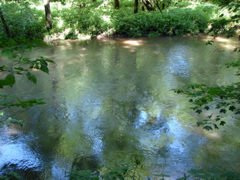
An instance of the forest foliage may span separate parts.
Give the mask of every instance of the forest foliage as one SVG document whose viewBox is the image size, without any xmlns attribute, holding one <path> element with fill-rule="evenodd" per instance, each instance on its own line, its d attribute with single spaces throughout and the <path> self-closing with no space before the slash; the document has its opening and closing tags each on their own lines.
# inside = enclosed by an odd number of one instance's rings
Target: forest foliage
<svg viewBox="0 0 240 180">
<path fill-rule="evenodd" d="M 237 10 L 230 12 L 224 2 L 215 0 L 210 1 L 200 0 L 191 1 L 183 0 L 141 0 L 138 4 L 138 13 L 134 13 L 134 1 L 124 0 L 120 2 L 119 8 L 115 8 L 114 4 L 116 0 L 112 1 L 100 0 L 97 1 L 75 0 L 49 1 L 50 8 L 52 28 L 47 29 L 45 26 L 46 16 L 43 2 L 31 0 L 25 1 L 9 1 L 5 0 L 0 3 L 1 7 L 1 11 L 10 30 L 12 38 L 20 36 L 30 39 L 42 39 L 47 36 L 52 38 L 71 39 L 76 39 L 84 35 L 90 35 L 95 38 L 97 35 L 112 36 L 121 36 L 133 37 L 169 35 L 179 35 L 205 33 L 212 27 L 212 33 L 219 33 L 213 30 L 221 30 L 220 26 L 228 29 L 233 26 L 236 26 L 237 22 L 228 23 L 233 17 L 238 18 Z M 230 1 L 232 6 L 236 7 L 237 0 Z M 5 33 L 4 26 L 0 26 L 0 33 Z M 227 12 L 227 15 L 221 16 L 222 12 Z M 147 5 L 152 7 L 147 7 Z"/>
</svg>

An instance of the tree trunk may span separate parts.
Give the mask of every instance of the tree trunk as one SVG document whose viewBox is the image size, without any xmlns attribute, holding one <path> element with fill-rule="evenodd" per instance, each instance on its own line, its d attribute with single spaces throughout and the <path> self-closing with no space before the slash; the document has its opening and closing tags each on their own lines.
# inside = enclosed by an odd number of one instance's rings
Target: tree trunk
<svg viewBox="0 0 240 180">
<path fill-rule="evenodd" d="M 158 0 L 154 0 L 154 2 L 157 7 L 162 14 L 162 10 L 159 5 Z"/>
<path fill-rule="evenodd" d="M 149 0 L 142 0 L 143 4 L 144 4 L 148 11 L 155 11 L 154 7 L 153 6 L 150 2 Z"/>
<path fill-rule="evenodd" d="M 134 0 L 134 13 L 138 13 L 138 3 L 139 1 L 138 0 Z"/>
<path fill-rule="evenodd" d="M 7 24 L 4 17 L 1 7 L 0 8 L 0 18 L 1 20 L 5 31 L 9 38 L 10 36 L 11 38 L 11 33 Z"/>
<path fill-rule="evenodd" d="M 46 19 L 46 26 L 47 30 L 53 29 L 52 28 L 52 18 L 51 13 L 50 4 L 49 0 L 44 0 L 45 15 Z"/>
<path fill-rule="evenodd" d="M 120 7 L 120 5 L 119 0 L 114 0 L 114 9 L 119 9 Z"/>
</svg>

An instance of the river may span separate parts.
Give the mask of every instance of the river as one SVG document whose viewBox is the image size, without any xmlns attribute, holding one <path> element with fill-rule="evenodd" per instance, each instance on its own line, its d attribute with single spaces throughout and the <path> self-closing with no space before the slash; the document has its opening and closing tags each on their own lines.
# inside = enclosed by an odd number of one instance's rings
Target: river
<svg viewBox="0 0 240 180">
<path fill-rule="evenodd" d="M 47 104 L 26 109 L 12 109 L 8 112 L 13 118 L 21 119 L 25 122 L 23 127 L 14 126 L 1 128 L 0 135 L 0 168 L 2 173 L 9 171 L 18 171 L 25 179 L 58 180 L 67 180 L 66 174 L 73 168 L 80 170 L 91 170 L 111 168 L 128 166 L 130 170 L 137 165 L 136 172 L 144 177 L 154 177 L 161 174 L 170 175 L 165 179 L 175 179 L 181 177 L 191 169 L 216 169 L 240 173 L 240 129 L 239 120 L 229 114 L 225 117 L 227 124 L 218 130 L 208 132 L 196 126 L 197 119 L 203 118 L 189 109 L 190 105 L 187 97 L 174 93 L 172 89 L 181 88 L 191 83 L 203 83 L 214 86 L 219 85 L 228 85 L 238 80 L 232 69 L 226 69 L 223 65 L 238 56 L 232 51 L 238 42 L 219 37 L 213 45 L 206 45 L 207 36 L 188 36 L 184 37 L 169 37 L 125 39 L 109 39 L 77 41 L 57 41 L 46 47 L 35 48 L 27 56 L 34 57 L 44 56 L 56 61 L 50 65 L 50 73 L 33 72 L 38 78 L 37 86 L 20 75 L 14 88 L 6 88 L 5 90 L 24 99 L 35 98 L 43 98 Z"/>
</svg>

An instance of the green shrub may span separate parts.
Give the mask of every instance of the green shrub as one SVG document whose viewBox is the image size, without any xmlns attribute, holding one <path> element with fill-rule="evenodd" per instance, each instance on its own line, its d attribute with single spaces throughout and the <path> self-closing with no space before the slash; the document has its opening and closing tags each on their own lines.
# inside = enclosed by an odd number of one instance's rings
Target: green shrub
<svg viewBox="0 0 240 180">
<path fill-rule="evenodd" d="M 4 16 L 7 24 L 8 24 L 11 34 L 14 38 L 17 37 L 21 37 L 31 39 L 42 39 L 45 31 L 44 16 L 44 12 L 42 12 L 36 9 L 31 8 L 29 4 L 25 2 L 17 2 L 19 3 L 13 2 L 9 2 L 1 5 Z M 4 33 L 4 30 L 2 28 L 0 29 L 1 33 Z"/>
<path fill-rule="evenodd" d="M 135 37 L 146 36 L 152 32 L 158 33 L 162 35 L 181 35 L 189 33 L 194 34 L 205 31 L 210 21 L 210 17 L 211 11 L 208 13 L 200 8 L 196 9 L 186 8 L 173 8 L 166 11 L 165 10 L 162 14 L 158 12 L 145 12 L 145 11 L 134 14 L 132 12 L 124 10 L 120 10 L 112 15 L 114 27 L 115 27 L 116 34 L 122 34 L 131 37 Z"/>
<path fill-rule="evenodd" d="M 157 32 L 150 32 L 148 35 L 148 37 L 157 37 L 161 35 Z"/>
<path fill-rule="evenodd" d="M 157 19 L 155 15 L 158 14 L 158 18 L 160 14 L 155 12 L 151 12 L 151 13 L 143 11 L 136 14 L 133 13 L 128 11 L 120 11 L 116 14 L 112 15 L 114 27 L 117 34 L 125 35 L 131 37 L 136 37 L 145 36 L 150 32 L 158 30 L 156 29 L 156 25 L 158 23 L 154 21 L 157 20 Z"/>
<path fill-rule="evenodd" d="M 163 22 L 163 26 L 161 29 L 161 33 L 171 35 L 181 35 L 189 33 L 194 34 L 201 32 L 202 32 L 207 28 L 209 20 L 209 16 L 204 13 L 203 11 L 189 8 L 184 8 L 178 9 L 180 8 L 174 8 L 176 9 L 171 9 L 167 12 L 164 12 L 162 16 Z"/>
<path fill-rule="evenodd" d="M 60 31 L 60 29 L 63 31 L 68 28 L 72 29 L 72 31 L 78 31 L 79 33 L 86 34 L 96 35 L 101 33 L 107 30 L 109 26 L 104 20 L 103 21 L 102 15 L 99 11 L 95 10 L 94 11 L 88 8 L 82 8 L 84 9 L 73 7 L 75 8 L 67 9 L 69 8 L 64 8 L 59 14 L 59 20 L 60 18 L 63 22 L 63 26 L 57 31 Z"/>
</svg>

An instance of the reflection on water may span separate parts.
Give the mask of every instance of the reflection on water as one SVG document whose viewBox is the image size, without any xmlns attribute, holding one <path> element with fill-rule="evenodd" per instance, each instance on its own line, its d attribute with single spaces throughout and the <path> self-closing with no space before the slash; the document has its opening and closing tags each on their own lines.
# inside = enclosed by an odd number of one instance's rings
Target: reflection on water
<svg viewBox="0 0 240 180">
<path fill-rule="evenodd" d="M 20 77 L 14 89 L 9 88 L 8 91 L 25 98 L 44 97 L 48 105 L 34 107 L 27 110 L 13 110 L 16 117 L 26 121 L 25 127 L 16 129 L 4 127 L 1 132 L 0 141 L 0 166 L 2 173 L 11 168 L 26 171 L 23 176 L 47 180 L 56 179 L 67 179 L 64 174 L 72 168 L 81 169 L 97 169 L 112 166 L 118 162 L 131 162 L 137 159 L 143 164 L 142 174 L 169 174 L 173 178 L 182 177 L 184 173 L 193 168 L 217 168 L 235 171 L 239 171 L 240 163 L 235 160 L 240 158 L 239 150 L 239 129 L 232 118 L 227 126 L 216 132 L 206 133 L 194 125 L 198 117 L 189 110 L 189 105 L 186 98 L 173 93 L 171 89 L 180 88 L 189 83 L 205 83 L 211 85 L 223 85 L 237 80 L 230 71 L 220 67 L 227 61 L 237 56 L 227 49 L 222 48 L 221 43 L 213 46 L 206 46 L 200 37 L 162 37 L 153 39 L 118 39 L 105 41 L 93 40 L 92 41 L 59 43 L 48 47 L 35 49 L 30 56 L 45 56 L 57 62 L 51 66 L 50 75 L 39 75 L 38 80 L 38 85 L 34 86 Z M 231 127 L 231 132 L 227 130 Z"/>
</svg>

